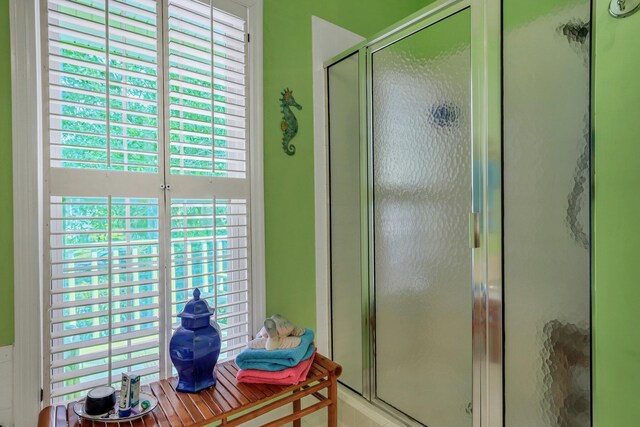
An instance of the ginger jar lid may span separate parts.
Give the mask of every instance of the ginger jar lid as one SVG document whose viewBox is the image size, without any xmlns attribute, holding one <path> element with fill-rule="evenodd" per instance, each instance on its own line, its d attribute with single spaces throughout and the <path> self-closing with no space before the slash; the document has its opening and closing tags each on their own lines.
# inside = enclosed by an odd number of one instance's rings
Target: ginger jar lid
<svg viewBox="0 0 640 427">
<path fill-rule="evenodd" d="M 205 300 L 200 299 L 201 292 L 197 287 L 193 293 L 193 297 L 185 306 L 182 312 L 177 316 L 183 319 L 199 319 L 205 317 L 210 317 L 213 313 L 213 311 Z"/>
</svg>

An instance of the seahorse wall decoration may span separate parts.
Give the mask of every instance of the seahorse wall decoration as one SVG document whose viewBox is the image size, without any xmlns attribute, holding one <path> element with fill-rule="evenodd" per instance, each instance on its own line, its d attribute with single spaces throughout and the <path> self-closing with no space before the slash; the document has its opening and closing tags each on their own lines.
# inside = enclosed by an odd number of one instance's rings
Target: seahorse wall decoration
<svg viewBox="0 0 640 427">
<path fill-rule="evenodd" d="M 281 93 L 282 97 L 280 100 L 283 117 L 281 125 L 281 129 L 283 133 L 282 146 L 285 153 L 290 156 L 294 155 L 296 151 L 295 146 L 290 141 L 295 137 L 298 131 L 298 122 L 290 107 L 296 107 L 299 111 L 303 107 L 297 103 L 294 98 L 291 90 L 288 88 Z"/>
</svg>

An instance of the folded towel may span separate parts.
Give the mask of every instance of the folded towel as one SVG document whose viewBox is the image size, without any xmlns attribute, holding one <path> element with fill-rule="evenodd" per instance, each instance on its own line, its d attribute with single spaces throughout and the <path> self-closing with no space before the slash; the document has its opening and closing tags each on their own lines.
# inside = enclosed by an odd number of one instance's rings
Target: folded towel
<svg viewBox="0 0 640 427">
<path fill-rule="evenodd" d="M 309 359 L 313 354 L 315 347 L 313 346 L 314 334 L 310 329 L 306 329 L 305 333 L 301 337 L 301 343 L 297 347 L 290 349 L 271 350 L 246 348 L 236 356 L 235 361 L 239 369 L 253 369 L 267 371 L 280 371 L 297 365 L 303 360 Z"/>
<path fill-rule="evenodd" d="M 313 362 L 316 351 L 314 350 L 312 355 L 309 359 L 301 361 L 297 366 L 278 371 L 266 371 L 251 369 L 244 370 L 240 369 L 236 376 L 237 382 L 260 384 L 291 385 L 295 385 L 305 380 Z"/>
</svg>

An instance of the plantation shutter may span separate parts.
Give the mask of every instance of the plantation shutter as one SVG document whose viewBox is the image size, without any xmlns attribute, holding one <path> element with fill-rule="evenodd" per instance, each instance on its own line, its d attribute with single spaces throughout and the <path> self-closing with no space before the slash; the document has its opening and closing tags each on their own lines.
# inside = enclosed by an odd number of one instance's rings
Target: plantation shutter
<svg viewBox="0 0 640 427">
<path fill-rule="evenodd" d="M 215 317 L 221 327 L 223 340 L 221 358 L 231 358 L 243 348 L 250 337 L 249 276 L 249 247 L 248 218 L 250 189 L 247 162 L 248 149 L 246 135 L 247 130 L 246 45 L 246 12 L 228 3 L 215 2 L 214 7 L 195 1 L 169 0 L 168 9 L 169 114 L 170 120 L 169 170 L 171 183 L 169 216 L 171 224 L 170 251 L 171 309 L 173 329 L 178 326 L 177 314 L 181 312 L 195 287 L 201 288 L 202 295 L 215 310 Z M 215 6 L 221 6 L 236 13 L 228 13 Z"/>
<path fill-rule="evenodd" d="M 250 339 L 250 285 L 249 182 L 247 128 L 246 44 L 246 9 L 229 1 L 163 0 L 48 0 L 43 58 L 48 68 L 45 78 L 45 167 L 45 288 L 44 367 L 45 401 L 58 402 L 78 397 L 97 385 L 118 385 L 123 372 L 138 373 L 144 382 L 171 375 L 168 343 L 179 313 L 197 286 L 213 308 L 223 331 L 222 357 L 233 357 Z"/>
<path fill-rule="evenodd" d="M 170 170 L 172 174 L 246 178 L 246 110 L 245 59 L 245 22 L 229 14 L 195 1 L 169 0 L 169 48 L 170 124 Z"/>
<path fill-rule="evenodd" d="M 51 166 L 63 168 L 103 169 L 148 172 L 158 172 L 158 56 L 156 3 L 150 0 L 88 0 L 49 0 L 48 23 L 49 47 L 49 121 Z"/>
<path fill-rule="evenodd" d="M 159 371 L 159 234 L 158 199 L 99 197 L 65 197 L 53 196 L 50 203 L 51 219 L 50 247 L 51 259 L 51 396 L 55 401 L 59 398 L 78 397 L 79 393 L 95 386 L 117 383 L 116 375 L 125 372 L 138 373 L 146 379 L 157 378 Z"/>
</svg>

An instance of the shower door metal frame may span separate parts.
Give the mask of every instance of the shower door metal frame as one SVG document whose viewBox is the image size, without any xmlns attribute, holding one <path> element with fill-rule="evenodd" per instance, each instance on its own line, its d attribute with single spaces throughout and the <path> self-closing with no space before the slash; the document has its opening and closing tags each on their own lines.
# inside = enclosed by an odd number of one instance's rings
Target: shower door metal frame
<svg viewBox="0 0 640 427">
<path fill-rule="evenodd" d="M 473 427 L 504 427 L 504 383 L 503 250 L 502 135 L 502 0 L 472 0 L 471 12 L 472 146 L 472 212 L 478 214 L 474 232 L 478 243 L 473 251 L 473 420 Z M 495 202 L 489 204 L 489 195 L 493 195 Z M 491 174 L 497 179 L 489 180 Z"/>
<path fill-rule="evenodd" d="M 467 8 L 471 10 L 471 159 L 471 198 L 468 211 L 474 214 L 475 222 L 470 224 L 470 240 L 473 240 L 472 273 L 469 296 L 472 300 L 472 383 L 473 427 L 503 427 L 504 398 L 503 393 L 503 318 L 502 219 L 502 35 L 501 0 L 439 0 L 387 30 L 325 62 L 325 81 L 328 81 L 329 67 L 357 52 L 359 68 L 360 141 L 361 259 L 363 397 L 408 425 L 423 426 L 375 396 L 375 287 L 373 269 L 373 203 L 372 148 L 373 144 L 372 117 L 372 54 L 382 49 Z M 500 203 L 490 205 L 487 198 L 491 193 Z M 489 180 L 489 170 L 500 179 Z M 489 346 L 489 342 L 499 342 L 498 346 Z"/>
<path fill-rule="evenodd" d="M 391 34 L 375 39 L 366 46 L 366 92 L 367 96 L 366 113 L 367 130 L 366 147 L 367 159 L 367 193 L 366 197 L 368 214 L 367 222 L 368 252 L 368 259 L 374 261 L 375 257 L 374 194 L 373 157 L 374 136 L 373 123 L 373 55 L 378 52 L 396 43 L 446 19 L 470 7 L 470 0 L 455 0 L 436 3 L 431 10 L 421 17 L 417 21 L 395 31 Z M 369 399 L 372 403 L 399 418 L 406 423 L 413 426 L 423 426 L 418 421 L 384 401 L 377 396 L 376 339 L 375 333 L 376 315 L 375 311 L 376 301 L 375 267 L 374 262 L 370 262 L 368 274 L 370 326 L 369 349 L 370 367 L 369 372 Z M 475 309 L 472 322 L 476 322 Z M 469 200 L 469 210 L 471 210 L 471 200 Z M 473 166 L 473 161 L 470 157 L 469 161 Z M 476 382 L 472 379 L 472 385 Z"/>
</svg>

